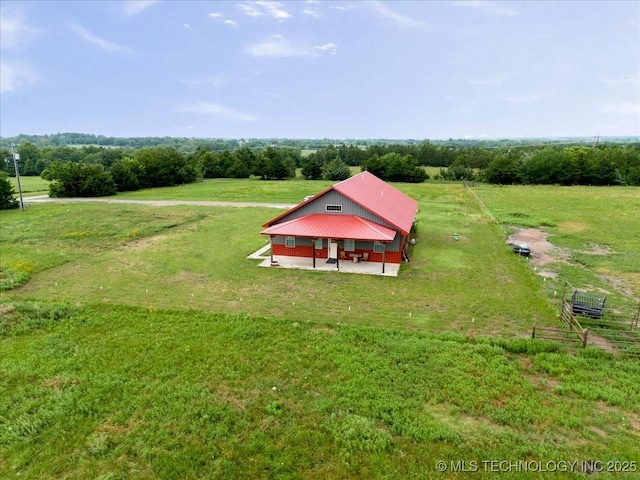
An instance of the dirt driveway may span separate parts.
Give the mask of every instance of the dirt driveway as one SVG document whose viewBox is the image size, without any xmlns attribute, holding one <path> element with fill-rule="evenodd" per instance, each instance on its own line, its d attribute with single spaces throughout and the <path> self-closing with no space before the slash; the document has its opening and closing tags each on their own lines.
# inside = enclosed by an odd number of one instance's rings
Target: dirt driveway
<svg viewBox="0 0 640 480">
<path fill-rule="evenodd" d="M 35 197 L 24 197 L 24 204 L 41 203 L 85 203 L 89 202 L 119 204 L 141 204 L 157 206 L 174 206 L 181 205 L 200 206 L 223 207 L 258 207 L 284 209 L 293 208 L 294 204 L 265 203 L 255 202 L 233 202 L 211 201 L 154 200 L 115 199 L 104 197 L 99 198 L 91 197 L 65 198 L 52 198 L 48 196 L 39 196 Z"/>
</svg>

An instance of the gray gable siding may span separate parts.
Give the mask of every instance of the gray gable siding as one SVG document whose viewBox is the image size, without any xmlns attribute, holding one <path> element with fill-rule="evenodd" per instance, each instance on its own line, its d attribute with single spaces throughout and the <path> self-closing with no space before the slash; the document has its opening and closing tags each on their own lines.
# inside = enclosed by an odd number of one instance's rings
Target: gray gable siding
<svg viewBox="0 0 640 480">
<path fill-rule="evenodd" d="M 315 213 L 341 215 L 339 214 L 350 215 L 355 215 L 374 222 L 389 228 L 396 230 L 394 226 L 380 218 L 354 202 L 334 190 L 330 190 L 321 196 L 315 198 L 307 204 L 301 207 L 280 219 L 275 223 L 281 223 Z M 326 204 L 333 205 L 342 205 L 342 212 L 326 212 Z"/>
<path fill-rule="evenodd" d="M 395 227 L 381 218 L 373 214 L 359 205 L 338 192 L 331 190 L 324 194 L 315 198 L 310 202 L 278 220 L 274 225 L 315 213 L 339 215 L 355 215 L 397 231 Z M 388 251 L 399 251 L 401 234 L 397 233 L 393 241 L 387 244 Z M 358 242 L 356 248 L 373 250 L 373 242 Z M 332 205 L 342 205 L 342 212 L 327 212 L 326 207 L 327 204 Z M 284 243 L 284 238 L 280 238 L 274 243 Z"/>
</svg>

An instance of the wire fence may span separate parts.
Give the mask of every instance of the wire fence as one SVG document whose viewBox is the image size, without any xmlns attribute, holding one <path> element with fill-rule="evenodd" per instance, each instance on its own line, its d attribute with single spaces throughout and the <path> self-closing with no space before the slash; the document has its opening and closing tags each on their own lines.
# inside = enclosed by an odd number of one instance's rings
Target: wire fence
<svg viewBox="0 0 640 480">
<path fill-rule="evenodd" d="M 575 303 L 577 290 L 565 280 L 559 300 L 559 317 L 566 328 L 562 329 L 558 328 L 550 329 L 542 327 L 533 327 L 532 338 L 542 338 L 556 341 L 573 343 L 580 342 L 584 348 L 588 345 L 597 347 L 610 353 L 624 355 L 630 357 L 640 358 L 640 303 L 636 306 L 628 305 L 609 305 L 598 311 L 585 311 L 582 304 L 579 309 Z"/>
</svg>

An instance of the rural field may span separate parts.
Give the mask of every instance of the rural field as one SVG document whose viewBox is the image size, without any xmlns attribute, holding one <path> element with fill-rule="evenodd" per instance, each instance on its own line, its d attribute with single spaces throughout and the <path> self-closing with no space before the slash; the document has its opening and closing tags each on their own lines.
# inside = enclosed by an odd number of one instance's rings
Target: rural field
<svg viewBox="0 0 640 480">
<path fill-rule="evenodd" d="M 640 460 L 640 360 L 593 347 L 573 348 L 567 344 L 530 339 L 532 327 L 560 327 L 557 296 L 567 280 L 576 288 L 602 293 L 623 312 L 636 312 L 640 293 L 640 189 L 617 187 L 501 187 L 429 182 L 394 185 L 419 202 L 417 241 L 397 278 L 263 268 L 246 256 L 265 245 L 260 226 L 283 210 L 264 207 L 163 206 L 137 203 L 33 203 L 25 211 L 3 211 L 0 223 L 0 350 L 0 477 L 30 478 L 466 478 L 471 470 L 479 478 L 539 478 L 541 470 L 560 478 L 582 478 L 598 471 L 597 478 L 636 478 Z M 296 203 L 328 186 L 330 182 L 223 180 L 120 194 L 115 199 Z M 506 238 L 524 229 L 536 229 L 553 246 L 543 267 L 512 253 Z"/>
<path fill-rule="evenodd" d="M 29 176 L 22 176 L 20 179 L 20 184 L 22 192 L 25 197 L 37 195 L 44 195 L 48 194 L 49 188 L 49 182 L 39 177 Z M 13 186 L 15 192 L 18 193 L 18 185 L 15 177 L 10 177 L 9 179 Z"/>
</svg>

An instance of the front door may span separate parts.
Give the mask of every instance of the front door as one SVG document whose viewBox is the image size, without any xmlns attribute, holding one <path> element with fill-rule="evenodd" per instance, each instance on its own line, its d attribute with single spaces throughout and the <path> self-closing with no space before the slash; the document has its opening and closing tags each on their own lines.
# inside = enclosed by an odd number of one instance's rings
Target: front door
<svg viewBox="0 0 640 480">
<path fill-rule="evenodd" d="M 331 259 L 337 259 L 338 257 L 338 244 L 337 240 L 331 239 L 329 241 L 329 254 L 328 258 Z"/>
</svg>

